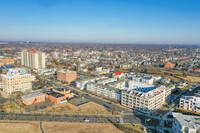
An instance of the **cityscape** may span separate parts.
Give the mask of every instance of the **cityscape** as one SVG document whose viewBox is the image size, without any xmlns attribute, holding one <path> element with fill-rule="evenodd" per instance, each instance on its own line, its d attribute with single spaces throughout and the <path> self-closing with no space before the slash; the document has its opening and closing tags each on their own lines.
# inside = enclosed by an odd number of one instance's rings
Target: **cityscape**
<svg viewBox="0 0 200 133">
<path fill-rule="evenodd" d="M 117 1 L 80 1 L 74 2 L 70 1 L 48 0 L 23 2 L 16 2 L 8 0 L 9 2 L 0 2 L 0 6 L 5 5 L 0 10 L 0 17 L 3 18 L 1 11 L 7 10 L 10 4 L 10 8 L 21 7 L 15 12 L 20 12 L 23 14 L 15 14 L 6 13 L 5 22 L 0 22 L 0 29 L 2 28 L 0 35 L 0 132 L 5 133 L 200 133 L 200 31 L 200 21 L 196 17 L 200 14 L 199 1 L 194 1 L 189 4 L 186 0 L 181 3 L 176 0 L 174 0 L 171 8 L 170 2 L 158 2 L 150 6 L 148 0 L 134 1 L 125 1 L 121 0 Z M 155 9 L 151 13 L 162 20 L 162 16 L 164 12 L 161 8 L 167 8 L 171 16 L 174 12 L 174 16 L 170 18 L 168 27 L 161 29 L 165 34 L 158 33 L 159 28 L 151 31 L 149 23 L 152 22 L 159 23 L 155 20 L 150 20 L 148 15 L 141 19 L 147 20 L 144 29 L 145 33 L 137 32 L 145 36 L 138 36 L 131 33 L 138 25 L 140 27 L 139 23 L 132 24 L 132 19 L 126 17 L 139 8 L 131 9 L 137 6 Z M 181 15 L 186 6 L 188 7 L 182 23 L 178 23 L 177 17 Z M 172 27 L 169 36 L 167 30 L 171 20 L 177 21 L 174 24 L 177 29 Z M 17 19 L 13 22 L 9 22 L 8 17 L 16 15 L 23 21 Z M 76 16 L 83 16 L 84 22 L 79 24 L 79 20 Z M 65 18 L 67 13 L 74 22 L 72 23 Z M 187 29 L 187 24 L 195 23 L 189 29 L 189 31 L 181 29 Z M 73 12 L 76 8 L 78 11 L 70 15 L 66 12 L 70 10 Z M 74 28 L 72 33 L 70 28 L 77 24 L 77 29 Z M 139 21 L 141 18 L 135 14 L 135 19 Z M 98 12 L 100 7 L 106 11 Z M 191 18 L 190 22 L 186 21 L 188 16 Z M 37 9 L 33 12 L 27 9 L 27 4 L 30 10 Z M 95 32 L 93 33 L 90 28 L 94 28 Z M 194 34 L 189 33 L 194 29 Z M 119 21 L 114 17 L 120 17 Z M 36 34 L 34 28 L 39 31 Z M 122 14 L 116 9 L 118 7 Z M 63 29 L 59 27 L 64 24 Z M 182 13 L 176 16 L 179 11 Z M 43 25 L 42 19 L 46 23 Z M 97 24 L 101 22 L 102 26 Z M 112 12 L 116 11 L 117 15 Z M 64 33 L 65 37 L 61 38 Z M 147 36 L 152 37 L 150 40 Z M 65 11 L 64 15 L 61 11 Z M 7 27 L 9 29 L 4 32 Z M 14 29 L 21 29 L 18 31 Z"/>
</svg>

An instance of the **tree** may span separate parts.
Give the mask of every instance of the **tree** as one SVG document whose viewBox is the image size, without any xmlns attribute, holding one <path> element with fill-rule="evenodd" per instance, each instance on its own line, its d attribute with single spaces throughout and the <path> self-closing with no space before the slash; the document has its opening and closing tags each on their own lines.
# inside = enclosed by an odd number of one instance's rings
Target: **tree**
<svg viewBox="0 0 200 133">
<path fill-rule="evenodd" d="M 183 77 L 187 76 L 186 73 L 183 72 L 182 75 Z"/>
</svg>

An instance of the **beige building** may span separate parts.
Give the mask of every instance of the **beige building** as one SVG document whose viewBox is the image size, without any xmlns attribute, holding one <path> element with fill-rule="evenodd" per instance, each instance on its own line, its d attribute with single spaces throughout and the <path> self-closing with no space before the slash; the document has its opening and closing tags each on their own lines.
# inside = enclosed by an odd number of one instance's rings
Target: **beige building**
<svg viewBox="0 0 200 133">
<path fill-rule="evenodd" d="M 21 61 L 22 65 L 30 68 L 37 69 L 41 69 L 45 68 L 45 53 L 43 52 L 37 52 L 36 49 L 32 49 L 34 50 L 23 50 L 21 53 Z"/>
<path fill-rule="evenodd" d="M 4 74 L 0 75 L 2 76 L 2 83 L 3 91 L 4 91 L 8 94 L 13 93 L 11 92 L 22 91 L 31 90 L 32 88 L 32 80 L 33 78 L 31 74 L 28 74 L 26 69 L 22 68 L 18 68 L 14 69 L 9 69 L 7 73 L 8 74 Z"/>
<path fill-rule="evenodd" d="M 150 113 L 154 110 L 161 107 L 165 102 L 165 101 L 167 98 L 171 93 L 171 88 L 167 88 L 163 86 L 156 87 L 155 85 L 155 87 L 137 88 L 131 90 L 125 91 L 122 92 L 121 100 L 121 104 L 123 105 L 134 109 L 145 113 Z"/>
</svg>

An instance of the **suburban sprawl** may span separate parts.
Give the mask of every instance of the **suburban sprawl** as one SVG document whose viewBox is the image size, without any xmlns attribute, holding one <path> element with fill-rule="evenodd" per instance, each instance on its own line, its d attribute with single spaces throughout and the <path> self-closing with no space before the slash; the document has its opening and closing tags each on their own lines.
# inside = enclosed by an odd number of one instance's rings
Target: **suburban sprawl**
<svg viewBox="0 0 200 133">
<path fill-rule="evenodd" d="M 60 130 L 56 124 L 60 124 L 71 132 L 80 132 L 74 130 L 80 126 L 84 128 L 88 127 L 88 132 L 96 132 L 95 130 L 108 133 L 112 132 L 141 133 L 200 133 L 200 46 L 174 45 L 133 45 L 91 44 L 45 43 L 28 42 L 1 42 L 0 49 L 0 118 L 1 122 L 5 121 L 22 123 L 26 121 L 31 125 L 35 124 L 35 130 L 30 127 L 30 131 L 39 132 L 41 127 L 42 132 L 55 132 Z M 78 126 L 72 125 L 74 123 L 80 124 Z M 3 129 L 8 131 L 10 129 Z"/>
</svg>

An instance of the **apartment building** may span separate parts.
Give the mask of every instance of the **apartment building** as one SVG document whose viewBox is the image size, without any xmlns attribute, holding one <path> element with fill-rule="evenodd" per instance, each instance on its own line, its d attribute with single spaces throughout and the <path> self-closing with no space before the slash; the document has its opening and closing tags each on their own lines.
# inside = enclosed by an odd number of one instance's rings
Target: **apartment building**
<svg viewBox="0 0 200 133">
<path fill-rule="evenodd" d="M 121 104 L 123 105 L 134 109 L 145 113 L 150 113 L 155 109 L 159 108 L 164 104 L 166 99 L 170 94 L 169 92 L 171 92 L 171 88 L 169 88 L 162 86 L 153 86 L 155 87 L 151 87 L 141 88 L 140 87 L 130 90 L 126 90 L 122 91 Z"/>
<path fill-rule="evenodd" d="M 6 58 L 2 58 L 1 57 L 0 62 L 6 65 L 14 64 L 15 62 L 15 60 L 14 59 Z"/>
<path fill-rule="evenodd" d="M 200 97 L 192 96 L 182 96 L 184 97 L 180 98 L 179 107 L 186 110 L 200 113 Z"/>
<path fill-rule="evenodd" d="M 21 61 L 22 65 L 33 69 L 41 69 L 45 68 L 45 53 L 43 52 L 37 52 L 37 49 L 34 49 L 30 50 L 23 50 L 21 53 Z"/>
<path fill-rule="evenodd" d="M 45 101 L 45 94 L 41 92 L 36 92 L 32 93 L 21 96 L 22 102 L 26 105 L 30 105 L 36 103 Z"/>
<path fill-rule="evenodd" d="M 39 69 L 38 71 L 38 75 L 47 76 L 55 74 L 55 72 L 51 69 Z"/>
<path fill-rule="evenodd" d="M 104 79 L 108 79 L 104 76 L 101 76 L 92 78 L 86 79 L 84 79 L 76 81 L 76 87 L 80 89 L 81 90 L 86 89 L 87 86 L 85 86 L 89 83 L 87 82 L 97 82 L 99 80 Z"/>
<path fill-rule="evenodd" d="M 157 76 L 153 76 L 148 74 L 145 74 L 137 75 L 133 73 L 134 74 L 127 74 L 127 78 L 133 81 L 142 83 L 146 84 L 153 85 L 154 82 L 162 79 L 162 78 L 158 76 L 157 78 Z"/>
<path fill-rule="evenodd" d="M 200 131 L 200 116 L 186 115 L 184 115 L 180 113 L 173 112 L 172 115 L 173 113 L 173 118 L 172 131 L 174 133 L 199 133 Z"/>
<path fill-rule="evenodd" d="M 22 68 L 18 68 L 14 69 L 9 69 L 7 73 L 5 74 L 0 75 L 2 76 L 2 81 L 3 91 L 4 91 L 8 94 L 13 93 L 11 92 L 22 91 L 31 90 L 32 88 L 32 82 L 33 78 L 31 74 L 28 74 L 26 69 Z"/>
<path fill-rule="evenodd" d="M 77 79 L 77 72 L 75 71 L 73 71 L 65 69 L 61 69 L 57 71 L 57 80 L 64 82 L 70 82 L 78 80 Z"/>
<path fill-rule="evenodd" d="M 119 89 L 109 86 L 106 85 L 93 82 L 89 82 L 87 85 L 86 90 L 87 90 L 102 97 L 108 98 L 111 99 L 118 101 L 122 100 L 121 99 L 121 91 Z"/>
<path fill-rule="evenodd" d="M 120 80 L 116 81 L 117 80 L 107 83 L 108 86 L 117 88 L 121 90 L 126 89 L 127 89 L 128 86 L 126 86 L 128 82 L 124 80 Z"/>
<path fill-rule="evenodd" d="M 110 82 L 114 82 L 117 81 L 117 78 L 102 78 L 104 79 L 100 79 L 96 81 L 96 82 L 100 84 L 105 84 L 103 85 L 110 83 Z"/>
</svg>

